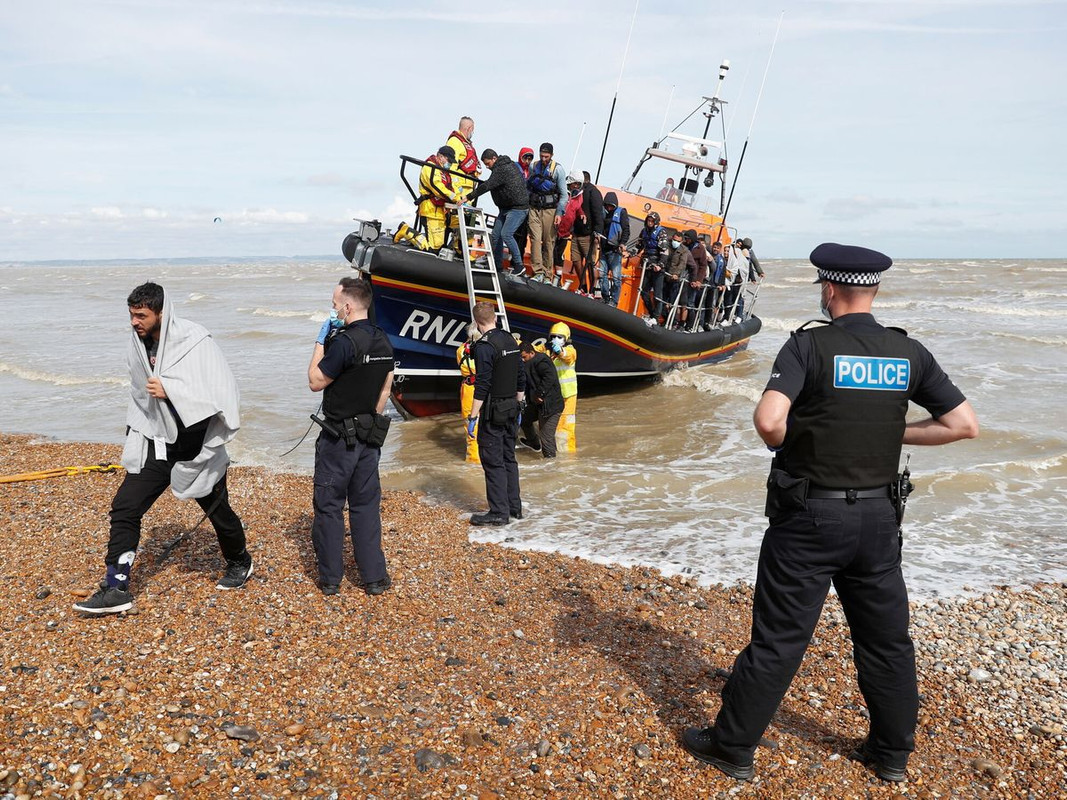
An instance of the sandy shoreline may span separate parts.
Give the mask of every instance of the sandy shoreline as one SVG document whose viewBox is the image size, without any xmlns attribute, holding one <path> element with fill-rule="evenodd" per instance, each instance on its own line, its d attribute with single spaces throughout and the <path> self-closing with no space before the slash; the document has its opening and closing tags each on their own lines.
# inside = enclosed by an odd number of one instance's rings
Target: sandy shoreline
<svg viewBox="0 0 1067 800">
<path fill-rule="evenodd" d="M 468 526 L 452 509 L 425 505 L 413 494 L 387 492 L 383 508 L 386 552 L 395 586 L 379 599 L 363 595 L 351 568 L 340 596 L 326 600 L 315 587 L 309 478 L 241 467 L 231 470 L 230 494 L 247 527 L 257 573 L 244 591 L 225 593 L 213 589 L 222 565 L 212 531 L 202 529 L 159 564 L 162 548 L 200 518 L 199 507 L 165 495 L 148 516 L 134 574 L 135 614 L 83 620 L 69 606 L 100 578 L 110 500 L 121 476 L 96 474 L 0 486 L 0 567 L 6 599 L 0 606 L 0 797 L 154 797 L 710 797 L 732 795 L 756 797 L 1060 797 L 1067 794 L 1067 587 L 1056 584 L 916 606 L 914 624 L 923 698 L 917 748 L 906 785 L 886 785 L 844 756 L 866 731 L 845 628 L 837 601 L 830 602 L 800 672 L 756 756 L 757 781 L 741 785 L 694 761 L 676 744 L 681 728 L 713 719 L 725 671 L 747 639 L 751 590 L 741 587 L 701 589 L 649 569 L 604 567 L 579 560 L 468 542 Z M 116 446 L 46 442 L 0 434 L 0 475 L 118 458 Z M 222 729 L 228 723 L 255 728 L 255 741 L 230 738 Z"/>
</svg>

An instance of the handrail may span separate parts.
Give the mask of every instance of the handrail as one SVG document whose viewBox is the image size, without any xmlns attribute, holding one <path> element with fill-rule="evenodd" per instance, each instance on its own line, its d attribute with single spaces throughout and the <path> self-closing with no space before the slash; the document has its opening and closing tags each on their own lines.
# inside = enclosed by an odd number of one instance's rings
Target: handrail
<svg viewBox="0 0 1067 800">
<path fill-rule="evenodd" d="M 400 155 L 401 163 L 400 175 L 401 179 L 411 196 L 412 200 L 415 200 L 421 195 L 413 189 L 406 176 L 405 171 L 407 164 L 416 164 L 421 168 L 429 165 L 433 171 L 441 171 L 472 182 L 476 185 L 483 182 L 481 179 L 463 172 L 450 169 L 446 170 L 436 163 L 404 155 Z"/>
</svg>

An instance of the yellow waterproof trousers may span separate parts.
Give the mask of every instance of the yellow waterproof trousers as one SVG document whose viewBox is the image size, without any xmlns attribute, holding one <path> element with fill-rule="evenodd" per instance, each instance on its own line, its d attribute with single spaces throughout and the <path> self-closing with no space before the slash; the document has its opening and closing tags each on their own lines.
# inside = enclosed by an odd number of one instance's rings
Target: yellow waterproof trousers
<svg viewBox="0 0 1067 800">
<path fill-rule="evenodd" d="M 463 382 L 461 386 L 461 402 L 463 435 L 466 441 L 466 454 L 465 461 L 469 463 L 480 463 L 480 459 L 477 441 L 478 424 L 476 424 L 474 437 L 469 437 L 466 430 L 467 422 L 471 412 L 474 396 L 474 385 Z"/>
<path fill-rule="evenodd" d="M 576 452 L 576 408 L 577 394 L 564 399 L 564 408 L 556 434 L 557 446 L 559 450 L 567 452 Z"/>
</svg>

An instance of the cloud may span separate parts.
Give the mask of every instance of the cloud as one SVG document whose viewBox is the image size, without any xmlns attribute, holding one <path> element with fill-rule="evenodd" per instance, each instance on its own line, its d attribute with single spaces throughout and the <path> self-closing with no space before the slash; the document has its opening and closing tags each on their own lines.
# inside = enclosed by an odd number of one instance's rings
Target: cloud
<svg viewBox="0 0 1067 800">
<path fill-rule="evenodd" d="M 95 207 L 90 209 L 90 214 L 96 217 L 106 220 L 116 220 L 123 219 L 125 215 L 120 207 L 112 206 L 105 207 Z"/>
<path fill-rule="evenodd" d="M 827 218 L 843 221 L 857 220 L 877 215 L 890 210 L 914 209 L 918 207 L 916 203 L 906 200 L 887 198 L 878 198 L 861 195 L 854 195 L 850 197 L 832 198 L 825 203 L 823 213 Z"/>
<path fill-rule="evenodd" d="M 765 199 L 769 201 L 788 204 L 806 204 L 807 198 L 795 190 L 783 189 L 765 195 Z"/>
</svg>

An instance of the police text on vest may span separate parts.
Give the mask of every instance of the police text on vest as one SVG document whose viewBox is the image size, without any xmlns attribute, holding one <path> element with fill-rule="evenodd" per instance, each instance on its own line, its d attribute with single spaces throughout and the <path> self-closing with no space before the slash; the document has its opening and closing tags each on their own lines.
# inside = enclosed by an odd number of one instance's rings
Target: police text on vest
<svg viewBox="0 0 1067 800">
<path fill-rule="evenodd" d="M 845 389 L 903 391 L 908 388 L 910 377 L 910 364 L 909 359 L 838 355 L 834 359 L 834 388 Z"/>
</svg>

